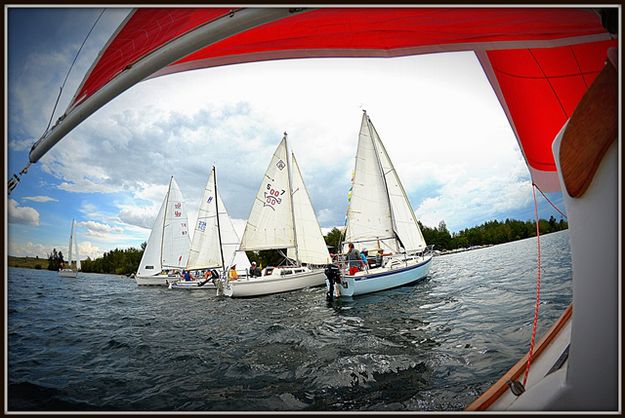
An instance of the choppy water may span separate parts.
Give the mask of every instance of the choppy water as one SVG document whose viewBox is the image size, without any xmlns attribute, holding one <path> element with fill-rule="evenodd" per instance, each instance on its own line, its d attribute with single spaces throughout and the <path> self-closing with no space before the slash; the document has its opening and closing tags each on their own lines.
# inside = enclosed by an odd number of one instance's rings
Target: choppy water
<svg viewBox="0 0 625 418">
<path fill-rule="evenodd" d="M 218 298 L 210 291 L 174 291 L 163 288 L 138 288 L 133 280 L 118 276 L 82 274 L 77 279 L 59 278 L 55 272 L 9 268 L 8 290 L 8 410 L 374 410 L 462 410 L 528 350 L 532 322 L 536 273 L 535 238 L 478 250 L 435 258 L 429 277 L 415 285 L 329 304 L 322 288 L 244 300 Z M 542 335 L 571 301 L 570 256 L 567 231 L 542 237 L 543 273 L 538 336 Z"/>
</svg>

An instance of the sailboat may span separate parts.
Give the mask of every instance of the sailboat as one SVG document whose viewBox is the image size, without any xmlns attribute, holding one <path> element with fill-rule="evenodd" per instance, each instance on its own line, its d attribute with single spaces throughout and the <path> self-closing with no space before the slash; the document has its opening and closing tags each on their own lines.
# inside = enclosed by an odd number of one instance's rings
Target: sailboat
<svg viewBox="0 0 625 418">
<path fill-rule="evenodd" d="M 75 236 L 75 221 L 73 218 L 72 223 L 69 244 L 68 258 L 69 268 L 63 268 L 59 270 L 59 277 L 67 277 L 76 278 L 78 273 L 81 269 L 81 264 L 78 249 L 78 244 L 77 239 Z M 75 269 L 71 268 L 72 260 L 72 248 L 74 245 L 74 250 L 75 258 L 76 262 Z"/>
<path fill-rule="evenodd" d="M 167 285 L 176 279 L 174 271 L 185 268 L 190 246 L 190 241 L 188 233 L 188 221 L 183 196 L 173 176 L 170 180 L 169 187 L 153 226 L 137 272 L 135 278 L 138 285 Z M 170 270 L 169 273 L 163 270 Z"/>
<path fill-rule="evenodd" d="M 432 260 L 432 254 L 428 252 L 426 244 L 403 186 L 380 138 L 367 113 L 363 111 L 349 206 L 347 213 L 347 225 L 344 244 L 349 242 L 361 250 L 369 248 L 382 257 L 379 264 L 372 268 L 366 267 L 350 276 L 347 271 L 343 271 L 342 278 L 334 289 L 330 280 L 327 282 L 328 292 L 337 292 L 339 296 L 349 297 L 376 292 L 412 283 L 427 276 Z"/>
<path fill-rule="evenodd" d="M 286 258 L 293 265 L 277 266 L 268 266 L 263 269 L 260 277 L 250 277 L 227 282 L 223 294 L 232 297 L 250 297 L 292 291 L 308 287 L 324 285 L 325 277 L 323 269 L 311 269 L 311 266 L 322 266 L 330 263 L 330 257 L 298 165 L 293 152 L 288 159 L 287 142 L 287 133 L 277 148 L 266 171 L 255 200 L 241 240 L 240 250 L 249 251 L 276 249 L 287 249 Z"/>
<path fill-rule="evenodd" d="M 209 278 L 200 277 L 196 280 L 171 282 L 169 287 L 173 289 L 215 289 L 215 284 L 212 279 L 211 271 L 219 268 L 222 277 L 226 271 L 226 266 L 237 264 L 237 271 L 246 274 L 250 267 L 250 263 L 245 252 L 237 251 L 240 241 L 217 189 L 216 170 L 213 166 L 203 193 L 189 253 L 186 269 L 192 271 L 209 271 Z"/>
<path fill-rule="evenodd" d="M 569 223 L 574 314 L 563 313 L 562 322 L 570 322 L 570 350 L 546 349 L 540 355 L 553 365 L 545 375 L 538 366 L 535 381 L 531 370 L 523 393 L 512 396 L 515 402 L 503 404 L 491 401 L 508 390 L 506 378 L 515 379 L 516 372 L 502 376 L 502 383 L 475 402 L 475 409 L 620 411 L 620 269 L 618 253 L 621 245 L 620 229 L 613 227 L 620 222 L 619 193 L 621 131 L 619 127 L 619 37 L 620 9 L 616 4 L 602 7 L 519 7 L 455 8 L 451 7 L 375 8 L 259 8 L 135 8 L 100 51 L 65 112 L 31 147 L 27 165 L 7 183 L 9 192 L 16 187 L 22 176 L 56 144 L 93 113 L 142 79 L 194 69 L 276 59 L 328 57 L 353 57 L 355 52 L 364 57 L 394 57 L 444 52 L 473 51 L 514 132 L 533 183 L 547 193 L 562 190 Z M 583 106 L 584 92 L 590 93 L 595 81 L 605 82 L 599 74 L 609 70 L 611 81 L 589 106 Z M 569 182 L 582 180 L 586 187 L 581 191 L 571 189 Z M 544 339 L 546 348 L 554 347 L 551 330 Z M 377 42 L 382 32 L 385 42 Z M 145 48 L 135 48 L 139 41 Z"/>
</svg>

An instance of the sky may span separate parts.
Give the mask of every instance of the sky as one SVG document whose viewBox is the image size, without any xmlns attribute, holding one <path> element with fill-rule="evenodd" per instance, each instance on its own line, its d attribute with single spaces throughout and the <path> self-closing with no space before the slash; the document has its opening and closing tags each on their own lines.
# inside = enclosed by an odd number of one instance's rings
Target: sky
<svg viewBox="0 0 625 418">
<path fill-rule="evenodd" d="M 137 247 L 146 240 L 173 174 L 185 198 L 191 226 L 195 224 L 200 197 L 212 166 L 216 166 L 219 191 L 236 228 L 241 235 L 265 170 L 285 130 L 299 164 L 322 230 L 344 226 L 347 200 L 363 108 L 368 113 L 390 155 L 419 221 L 433 228 L 443 220 L 452 233 L 494 219 L 534 219 L 530 174 L 508 121 L 473 52 L 433 54 L 399 58 L 300 59 L 241 64 L 186 72 L 145 80 L 118 96 L 79 125 L 29 170 L 7 200 L 8 255 L 45 257 L 55 248 L 66 253 L 72 219 L 76 219 L 81 258 L 95 258 L 115 248 Z M 92 8 L 9 8 L 8 16 L 6 64 L 8 69 L 5 117 L 8 121 L 6 134 L 7 178 L 27 164 L 29 149 L 45 130 L 62 82 L 79 48 L 102 9 Z M 118 8 L 105 10 L 72 68 L 52 120 L 56 120 L 63 112 L 92 62 L 129 10 Z M 539 196 L 539 217 L 562 217 Z M 548 193 L 549 198 L 563 210 L 561 193 Z"/>
</svg>

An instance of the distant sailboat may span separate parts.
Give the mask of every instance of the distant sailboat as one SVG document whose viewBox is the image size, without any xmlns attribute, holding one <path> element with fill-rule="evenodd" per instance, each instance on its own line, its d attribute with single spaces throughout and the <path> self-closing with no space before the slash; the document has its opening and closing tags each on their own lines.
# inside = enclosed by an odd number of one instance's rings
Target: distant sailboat
<svg viewBox="0 0 625 418">
<path fill-rule="evenodd" d="M 135 278 L 138 285 L 166 285 L 170 282 L 177 279 L 173 274 L 169 274 L 163 270 L 179 270 L 185 268 L 190 246 L 190 241 L 188 233 L 188 219 L 182 194 L 173 176 L 170 180 L 169 187 L 152 229 Z"/>
<path fill-rule="evenodd" d="M 67 277 L 76 278 L 78 273 L 81 269 L 81 264 L 78 249 L 78 244 L 77 239 L 75 236 L 75 221 L 73 218 L 72 223 L 69 244 L 68 258 L 69 268 L 63 268 L 59 270 L 59 276 L 63 277 Z M 75 258 L 76 262 L 75 268 L 72 268 L 72 247 L 74 247 Z"/>
<path fill-rule="evenodd" d="M 426 244 L 409 201 L 395 169 L 378 134 L 366 112 L 363 112 L 350 200 L 348 208 L 344 253 L 347 249 L 346 244 L 350 242 L 358 249 L 370 248 L 376 252 L 381 250 L 389 255 L 383 257 L 381 265 L 376 265 L 374 269 L 368 266 L 352 275 L 344 274 L 338 285 L 340 296 L 353 296 L 375 292 L 408 284 L 427 276 L 431 264 L 432 254 L 426 254 Z"/>
<path fill-rule="evenodd" d="M 313 270 L 304 264 L 321 266 L 330 262 L 330 257 L 294 154 L 288 159 L 286 132 L 270 163 L 258 192 L 241 241 L 240 250 L 249 251 L 276 249 L 287 249 L 287 258 L 294 264 L 289 266 L 267 266 L 262 272 L 262 276 L 257 278 L 238 279 L 227 283 L 224 292 L 227 297 L 247 297 L 264 295 L 301 289 L 306 287 L 323 285 L 325 277 L 322 269 Z"/>
<path fill-rule="evenodd" d="M 246 273 L 250 267 L 250 263 L 244 251 L 237 251 L 240 241 L 217 189 L 216 170 L 213 166 L 204 190 L 199 210 L 186 268 L 187 270 L 196 271 L 218 269 L 223 277 L 227 266 L 236 264 L 238 272 Z M 201 278 L 189 281 L 179 281 L 171 284 L 169 288 L 194 289 L 215 289 L 215 284 L 209 279 Z"/>
</svg>

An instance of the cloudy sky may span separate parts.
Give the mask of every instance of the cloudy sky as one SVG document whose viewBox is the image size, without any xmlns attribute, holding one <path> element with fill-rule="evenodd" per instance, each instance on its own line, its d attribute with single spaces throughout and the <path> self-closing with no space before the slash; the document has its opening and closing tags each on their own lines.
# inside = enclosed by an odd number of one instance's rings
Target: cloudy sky
<svg viewBox="0 0 625 418">
<path fill-rule="evenodd" d="M 224 203 L 241 233 L 264 172 L 284 130 L 288 133 L 322 229 L 343 225 L 362 112 L 366 108 L 398 171 L 418 219 L 427 226 L 437 226 L 443 219 L 452 232 L 493 219 L 534 219 L 530 177 L 511 129 L 474 53 L 446 53 L 394 59 L 323 59 L 289 60 L 234 65 L 166 76 L 139 83 L 92 115 L 31 168 L 8 199 L 8 254 L 46 256 L 53 247 L 66 252 L 72 217 L 77 220 L 81 255 L 95 257 L 113 248 L 137 247 L 147 238 L 171 176 L 175 176 L 188 204 L 190 225 L 194 225 L 202 191 L 212 165 L 216 165 L 220 190 Z M 8 175 L 18 172 L 28 161 L 28 150 L 46 129 L 60 86 L 79 47 L 101 10 L 95 8 L 71 9 L 13 8 L 8 10 L 8 60 L 7 131 Z M 64 89 L 54 119 L 61 115 L 97 53 L 127 14 L 128 9 L 107 9 L 84 46 Z M 541 199 L 540 217 L 560 216 Z M 562 208 L 560 194 L 548 194 Z"/>
</svg>

